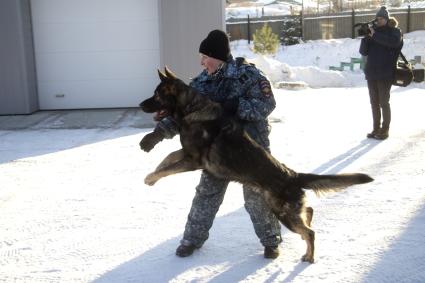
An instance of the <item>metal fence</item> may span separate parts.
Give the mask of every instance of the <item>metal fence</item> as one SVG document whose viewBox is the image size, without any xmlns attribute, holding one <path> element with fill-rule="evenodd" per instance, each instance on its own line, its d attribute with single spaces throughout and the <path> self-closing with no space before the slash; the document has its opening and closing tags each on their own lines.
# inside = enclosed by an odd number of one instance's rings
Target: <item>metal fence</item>
<svg viewBox="0 0 425 283">
<path fill-rule="evenodd" d="M 266 22 L 271 28 L 273 33 L 281 36 L 284 22 L 289 19 L 294 19 L 300 16 L 286 15 L 284 16 L 270 16 L 258 18 L 249 18 L 249 16 L 245 19 L 230 19 L 226 21 L 226 28 L 227 32 L 230 36 L 230 40 L 238 40 L 243 39 L 248 40 L 252 40 L 252 36 L 257 29 L 261 29 Z"/>
<path fill-rule="evenodd" d="M 373 20 L 376 14 L 376 10 L 370 11 L 365 11 L 357 12 L 353 10 L 352 12 L 338 13 L 339 14 L 313 15 L 312 16 L 306 15 L 303 19 L 303 37 L 305 40 L 324 39 L 338 38 L 355 37 L 356 35 L 353 27 L 353 23 L 366 22 Z M 399 28 L 405 33 L 418 30 L 425 30 L 425 8 L 413 9 L 404 9 L 390 10 L 390 15 L 395 18 L 396 18 L 399 23 Z"/>
<path fill-rule="evenodd" d="M 355 37 L 356 35 L 352 25 L 355 23 L 371 21 L 375 16 L 377 9 L 366 11 L 356 11 L 354 10 L 346 12 L 308 15 L 301 15 L 302 21 L 302 32 L 301 37 L 305 40 L 340 38 Z M 281 37 L 284 20 L 296 17 L 297 16 L 281 16 L 267 17 L 248 19 L 229 19 L 226 23 L 226 28 L 231 40 L 246 39 L 252 40 L 252 34 L 266 23 L 271 27 L 273 32 Z M 397 19 L 399 26 L 404 33 L 420 30 L 425 30 L 425 8 L 405 9 L 397 9 L 389 10 L 391 15 Z"/>
</svg>

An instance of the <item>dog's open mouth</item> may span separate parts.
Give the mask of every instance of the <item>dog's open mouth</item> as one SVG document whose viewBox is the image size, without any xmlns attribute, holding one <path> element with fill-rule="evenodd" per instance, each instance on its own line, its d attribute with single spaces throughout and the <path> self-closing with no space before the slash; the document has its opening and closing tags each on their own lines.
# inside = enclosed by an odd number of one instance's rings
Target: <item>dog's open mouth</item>
<svg viewBox="0 0 425 283">
<path fill-rule="evenodd" d="M 163 119 L 164 117 L 169 116 L 169 112 L 167 110 L 163 109 L 164 110 L 157 111 L 154 117 L 155 122 L 156 121 L 159 121 Z"/>
</svg>

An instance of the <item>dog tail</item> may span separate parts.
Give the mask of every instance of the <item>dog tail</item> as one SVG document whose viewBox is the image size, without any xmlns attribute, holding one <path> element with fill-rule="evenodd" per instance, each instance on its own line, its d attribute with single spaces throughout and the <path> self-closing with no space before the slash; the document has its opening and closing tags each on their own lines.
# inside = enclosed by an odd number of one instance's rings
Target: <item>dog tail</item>
<svg viewBox="0 0 425 283">
<path fill-rule="evenodd" d="M 324 175 L 310 174 L 298 173 L 298 179 L 299 183 L 302 188 L 312 190 L 319 196 L 325 193 L 329 192 L 333 192 L 340 191 L 352 185 L 368 183 L 375 180 L 368 175 L 360 173 L 343 174 L 331 175 Z"/>
</svg>

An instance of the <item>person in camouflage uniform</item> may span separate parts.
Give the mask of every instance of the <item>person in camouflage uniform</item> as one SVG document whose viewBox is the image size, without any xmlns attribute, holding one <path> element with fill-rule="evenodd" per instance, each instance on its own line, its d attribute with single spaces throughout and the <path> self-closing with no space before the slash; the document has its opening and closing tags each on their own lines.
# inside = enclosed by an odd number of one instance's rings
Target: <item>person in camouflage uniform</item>
<svg viewBox="0 0 425 283">
<path fill-rule="evenodd" d="M 211 100 L 221 103 L 227 113 L 233 113 L 241 122 L 246 132 L 258 143 L 268 151 L 270 143 L 268 138 L 270 131 L 267 116 L 275 109 L 275 102 L 269 81 L 265 77 L 254 65 L 248 64 L 242 57 L 234 60 L 230 52 L 229 41 L 227 34 L 220 30 L 212 30 L 201 43 L 200 47 L 201 65 L 206 69 L 190 82 L 190 86 L 196 89 L 200 94 L 208 96 Z M 196 189 L 196 193 L 192 203 L 181 244 L 176 251 L 176 255 L 183 257 L 191 255 L 195 249 L 200 248 L 207 239 L 216 214 L 223 200 L 229 181 L 217 178 L 204 170 L 201 176 L 200 182 Z M 245 207 L 251 218 L 255 232 L 264 247 L 264 257 L 269 258 L 276 258 L 279 254 L 278 245 L 281 241 L 280 224 L 265 202 L 261 195 L 245 185 L 243 191 Z M 157 125 L 153 133 L 156 137 L 155 144 L 164 138 L 171 138 L 178 133 L 178 124 L 170 117 L 164 117 Z M 154 144 L 148 145 L 144 147 L 152 148 Z"/>
</svg>

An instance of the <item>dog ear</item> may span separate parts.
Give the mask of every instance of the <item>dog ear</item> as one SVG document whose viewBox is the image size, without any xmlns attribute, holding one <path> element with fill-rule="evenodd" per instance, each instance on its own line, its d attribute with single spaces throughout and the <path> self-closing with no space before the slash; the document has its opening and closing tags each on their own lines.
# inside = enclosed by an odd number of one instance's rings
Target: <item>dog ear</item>
<svg viewBox="0 0 425 283">
<path fill-rule="evenodd" d="M 167 78 L 167 77 L 163 72 L 158 69 L 157 72 L 158 70 L 158 74 L 161 81 L 164 82 Z"/>
<path fill-rule="evenodd" d="M 165 73 L 167 77 L 168 78 L 173 79 L 177 79 L 176 75 L 171 71 L 170 70 L 166 65 L 165 67 Z"/>
</svg>

